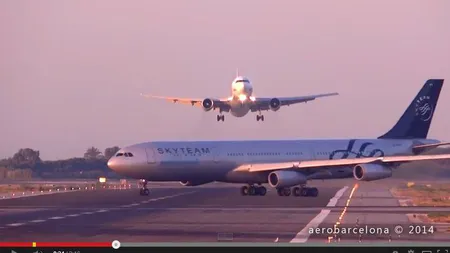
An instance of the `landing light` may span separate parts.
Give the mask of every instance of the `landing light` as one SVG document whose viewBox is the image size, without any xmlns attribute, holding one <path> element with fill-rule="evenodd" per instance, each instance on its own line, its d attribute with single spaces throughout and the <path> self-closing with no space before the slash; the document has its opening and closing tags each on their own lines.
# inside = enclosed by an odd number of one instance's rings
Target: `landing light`
<svg viewBox="0 0 450 253">
<path fill-rule="evenodd" d="M 239 95 L 239 100 L 243 102 L 244 101 L 248 98 L 247 97 L 246 95 L 241 95 L 243 94 Z"/>
<path fill-rule="evenodd" d="M 106 182 L 106 178 L 104 177 L 100 177 L 99 180 L 100 183 L 105 183 Z"/>
<path fill-rule="evenodd" d="M 255 97 L 250 97 L 249 96 L 250 100 L 254 102 L 256 99 Z"/>
</svg>

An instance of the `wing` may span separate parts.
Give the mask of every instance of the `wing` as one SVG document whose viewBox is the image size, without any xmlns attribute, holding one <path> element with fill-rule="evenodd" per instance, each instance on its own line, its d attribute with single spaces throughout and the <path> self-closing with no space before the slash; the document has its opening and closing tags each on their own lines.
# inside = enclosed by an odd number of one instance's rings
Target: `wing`
<svg viewBox="0 0 450 253">
<path fill-rule="evenodd" d="M 271 104 L 270 106 L 271 101 L 275 101 L 274 102 L 279 104 L 279 107 L 284 106 L 288 106 L 294 104 L 301 103 L 305 103 L 309 101 L 315 100 L 317 98 L 331 96 L 340 95 L 337 93 L 328 93 L 324 94 L 312 95 L 307 96 L 291 97 L 268 98 L 255 98 L 254 103 L 254 104 L 251 108 L 252 111 L 267 110 L 271 109 Z"/>
<path fill-rule="evenodd" d="M 289 169 L 301 170 L 302 169 L 325 167 L 331 167 L 348 166 L 360 164 L 375 163 L 375 162 L 388 165 L 393 163 L 395 164 L 415 161 L 432 160 L 450 159 L 450 154 L 444 154 L 440 155 L 427 155 L 405 156 L 374 157 L 364 158 L 337 159 L 333 160 L 319 160 L 301 161 L 297 161 L 278 163 L 271 163 L 249 164 L 242 165 L 236 170 L 241 170 L 253 172 L 269 171 Z"/>
<path fill-rule="evenodd" d="M 141 92 L 141 96 L 148 98 L 164 99 L 170 102 L 184 104 L 195 106 L 203 108 L 203 101 L 207 100 L 205 99 L 184 98 L 174 97 L 154 96 L 155 95 L 143 94 Z M 212 109 L 220 109 L 225 112 L 229 112 L 230 108 L 230 107 L 229 103 L 227 99 L 210 99 L 212 102 Z"/>
</svg>

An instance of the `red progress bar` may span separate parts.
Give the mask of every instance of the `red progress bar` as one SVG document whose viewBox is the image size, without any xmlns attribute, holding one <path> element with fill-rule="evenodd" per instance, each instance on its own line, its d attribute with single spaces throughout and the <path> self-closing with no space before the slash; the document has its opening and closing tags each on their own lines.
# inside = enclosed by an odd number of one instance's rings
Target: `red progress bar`
<svg viewBox="0 0 450 253">
<path fill-rule="evenodd" d="M 0 242 L 0 247 L 32 247 L 33 245 L 33 243 L 31 242 Z"/>
<path fill-rule="evenodd" d="M 36 242 L 35 248 L 36 247 L 112 247 L 112 243 L 110 242 Z"/>
</svg>

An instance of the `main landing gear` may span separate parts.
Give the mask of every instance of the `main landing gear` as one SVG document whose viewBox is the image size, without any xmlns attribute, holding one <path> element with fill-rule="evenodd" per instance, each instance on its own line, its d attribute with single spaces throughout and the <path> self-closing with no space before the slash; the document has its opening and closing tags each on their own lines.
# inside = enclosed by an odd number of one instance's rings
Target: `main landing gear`
<svg viewBox="0 0 450 253">
<path fill-rule="evenodd" d="M 266 188 L 264 186 L 260 186 L 248 185 L 250 186 L 245 186 L 241 187 L 241 195 L 246 196 L 265 196 L 267 192 Z"/>
<path fill-rule="evenodd" d="M 262 120 L 260 121 L 264 121 L 264 115 L 256 115 L 256 120 L 258 121 Z"/>
<path fill-rule="evenodd" d="M 140 190 L 140 195 L 143 196 L 148 196 L 150 192 L 148 188 L 147 187 L 147 180 L 142 180 L 141 182 L 142 188 Z"/>
<path fill-rule="evenodd" d="M 225 115 L 219 114 L 221 115 L 217 115 L 217 121 L 224 121 L 225 117 Z"/>
<path fill-rule="evenodd" d="M 291 188 L 278 188 L 277 191 L 278 195 L 281 196 L 289 196 L 292 194 L 297 197 L 301 196 L 304 197 L 317 197 L 319 193 L 318 189 L 314 187 L 293 187 L 291 191 Z"/>
</svg>

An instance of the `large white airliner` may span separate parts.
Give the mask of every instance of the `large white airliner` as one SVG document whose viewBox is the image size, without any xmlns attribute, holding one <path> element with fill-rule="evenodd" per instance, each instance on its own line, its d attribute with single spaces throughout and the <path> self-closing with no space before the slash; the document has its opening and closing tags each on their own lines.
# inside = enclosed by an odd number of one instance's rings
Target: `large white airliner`
<svg viewBox="0 0 450 253">
<path fill-rule="evenodd" d="M 236 117 L 242 117 L 248 114 L 249 111 L 259 113 L 255 116 L 257 121 L 264 121 L 264 115 L 262 115 L 261 111 L 269 111 L 267 110 L 278 111 L 283 106 L 289 106 L 289 105 L 311 101 L 317 98 L 322 97 L 338 95 L 338 93 L 332 93 L 294 97 L 277 97 L 265 98 L 252 96 L 253 92 L 253 88 L 248 78 L 247 78 L 238 74 L 231 84 L 232 94 L 229 98 L 219 99 L 210 98 L 200 99 L 187 98 L 165 97 L 141 94 L 143 96 L 153 98 L 165 99 L 175 103 L 189 104 L 193 106 L 200 106 L 204 111 L 219 110 L 219 115 L 217 115 L 217 121 L 224 121 L 226 116 L 221 113 L 225 112 L 229 112 Z"/>
<path fill-rule="evenodd" d="M 129 146 L 121 149 L 108 162 L 108 166 L 118 173 L 126 176 L 149 181 L 179 181 L 186 186 L 195 186 L 215 181 L 246 184 L 241 190 L 242 195 L 266 195 L 266 189 L 262 184 L 266 183 L 275 188 L 280 196 L 313 196 L 318 196 L 318 189 L 306 187 L 307 181 L 313 179 L 325 179 L 353 177 L 357 180 L 368 181 L 391 177 L 393 169 L 404 163 L 422 160 L 450 159 L 450 154 L 438 155 L 421 154 L 426 150 L 449 144 L 427 138 L 428 132 L 444 80 L 439 79 L 428 80 L 394 127 L 385 134 L 375 139 L 295 140 L 218 141 L 148 142 Z M 149 195 L 149 190 L 145 183 L 140 195 Z"/>
</svg>

